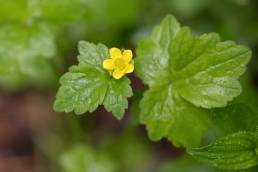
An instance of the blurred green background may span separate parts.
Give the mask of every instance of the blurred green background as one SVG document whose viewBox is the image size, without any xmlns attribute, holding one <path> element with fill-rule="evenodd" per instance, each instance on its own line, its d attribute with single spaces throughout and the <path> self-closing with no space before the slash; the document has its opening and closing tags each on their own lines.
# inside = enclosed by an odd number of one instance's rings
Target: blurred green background
<svg viewBox="0 0 258 172">
<path fill-rule="evenodd" d="M 258 112 L 258 97 L 256 92 L 258 84 L 258 0 L 103 0 L 0 0 L 0 171 L 26 172 L 30 171 L 34 172 L 39 171 L 54 172 L 58 171 L 67 172 L 180 172 L 219 172 L 219 171 L 194 160 L 189 156 L 185 155 L 185 150 L 176 148 L 164 140 L 156 143 L 150 142 L 143 126 L 138 126 L 137 115 L 137 102 L 141 97 L 140 90 L 144 88 L 138 79 L 132 75 L 133 86 L 135 91 L 134 102 L 130 107 L 125 118 L 121 121 L 116 121 L 111 115 L 100 108 L 95 114 L 86 114 L 78 117 L 72 114 L 58 114 L 53 112 L 52 107 L 53 100 L 58 86 L 58 79 L 68 68 L 72 64 L 76 64 L 77 44 L 79 40 L 85 40 L 96 43 L 101 42 L 110 47 L 129 48 L 134 50 L 140 38 L 149 34 L 154 26 L 159 23 L 166 14 L 173 14 L 184 25 L 190 26 L 194 34 L 200 34 L 208 32 L 216 32 L 220 34 L 223 40 L 233 40 L 240 44 L 249 46 L 254 53 L 246 75 L 241 79 L 245 90 L 241 96 L 234 101 L 239 102 L 248 101 L 253 110 Z M 256 168 L 245 171 L 258 171 Z"/>
</svg>

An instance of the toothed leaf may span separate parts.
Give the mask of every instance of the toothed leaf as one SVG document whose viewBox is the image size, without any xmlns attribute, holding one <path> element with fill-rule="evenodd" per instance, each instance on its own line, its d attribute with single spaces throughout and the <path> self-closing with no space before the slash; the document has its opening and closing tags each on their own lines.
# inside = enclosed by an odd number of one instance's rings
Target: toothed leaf
<svg viewBox="0 0 258 172">
<path fill-rule="evenodd" d="M 117 80 L 111 77 L 108 71 L 104 70 L 102 67 L 102 61 L 109 56 L 107 47 L 101 44 L 97 45 L 83 41 L 79 43 L 79 49 L 80 55 L 78 56 L 79 64 L 70 68 L 69 72 L 63 75 L 60 80 L 61 85 L 58 91 L 54 105 L 55 111 L 62 112 L 71 112 L 73 111 L 77 114 L 81 114 L 87 112 L 92 112 L 96 110 L 99 105 L 104 105 L 107 111 L 112 112 L 117 119 L 121 119 L 123 116 L 128 104 L 127 98 L 132 96 L 132 90 L 130 86 L 130 80 L 126 77 L 124 77 L 119 80 Z"/>
</svg>

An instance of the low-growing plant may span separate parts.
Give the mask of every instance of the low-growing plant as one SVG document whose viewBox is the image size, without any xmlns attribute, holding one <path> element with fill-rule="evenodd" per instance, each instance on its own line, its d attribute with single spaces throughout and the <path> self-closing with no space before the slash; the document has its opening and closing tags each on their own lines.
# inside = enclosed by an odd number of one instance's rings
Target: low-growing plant
<svg viewBox="0 0 258 172">
<path fill-rule="evenodd" d="M 258 123 L 257 111 L 243 96 L 242 92 L 245 92 L 245 84 L 242 88 L 239 77 L 243 75 L 252 53 L 246 46 L 238 45 L 232 41 L 222 41 L 219 35 L 215 33 L 211 33 L 199 35 L 193 34 L 188 27 L 181 26 L 174 16 L 168 14 L 158 26 L 154 27 L 152 34 L 141 39 L 138 43 L 135 53 L 129 49 L 109 48 L 102 43 L 96 44 L 81 40 L 78 45 L 78 64 L 70 67 L 68 72 L 60 78 L 60 85 L 54 104 L 54 111 L 81 114 L 94 112 L 98 107 L 103 105 L 107 112 L 111 112 L 116 119 L 120 120 L 124 117 L 125 111 L 128 107 L 128 98 L 133 97 L 133 108 L 132 112 L 137 123 L 145 126 L 149 137 L 153 142 L 165 138 L 178 147 L 184 147 L 188 153 L 197 159 L 220 169 L 237 170 L 253 167 L 258 164 L 257 132 L 256 127 Z M 145 84 L 144 89 L 140 90 L 132 89 L 130 80 L 126 75 L 133 72 Z M 83 150 L 78 149 L 77 153 L 82 154 Z M 66 162 L 66 156 L 64 156 L 62 162 Z M 90 155 L 86 158 L 96 158 Z M 138 95 L 133 96 L 133 92 Z"/>
</svg>

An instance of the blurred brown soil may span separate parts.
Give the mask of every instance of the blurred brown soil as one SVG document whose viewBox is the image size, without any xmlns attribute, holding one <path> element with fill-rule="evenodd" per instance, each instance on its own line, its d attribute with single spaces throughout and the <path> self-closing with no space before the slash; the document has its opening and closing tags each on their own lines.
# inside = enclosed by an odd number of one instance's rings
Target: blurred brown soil
<svg viewBox="0 0 258 172">
<path fill-rule="evenodd" d="M 33 92 L 12 93 L 0 92 L 0 172 L 35 172 L 42 171 L 41 167 L 38 166 L 36 155 L 33 142 L 33 136 L 37 135 L 39 136 L 45 132 L 46 132 L 47 125 L 53 124 L 54 118 L 50 119 L 51 113 L 52 115 L 50 103 L 51 103 L 49 96 Z"/>
</svg>

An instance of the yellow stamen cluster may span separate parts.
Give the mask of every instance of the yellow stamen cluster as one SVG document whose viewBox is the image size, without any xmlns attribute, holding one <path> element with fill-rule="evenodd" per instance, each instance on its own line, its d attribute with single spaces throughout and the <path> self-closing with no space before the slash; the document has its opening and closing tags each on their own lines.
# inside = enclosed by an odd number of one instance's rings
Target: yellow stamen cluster
<svg viewBox="0 0 258 172">
<path fill-rule="evenodd" d="M 132 73 L 134 69 L 134 64 L 133 66 L 132 59 L 133 55 L 131 50 L 121 50 L 117 48 L 111 48 L 109 51 L 110 55 L 109 59 L 104 60 L 103 63 L 103 68 L 109 70 L 112 75 L 115 79 L 119 79 L 128 73 Z"/>
</svg>

